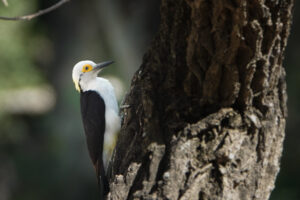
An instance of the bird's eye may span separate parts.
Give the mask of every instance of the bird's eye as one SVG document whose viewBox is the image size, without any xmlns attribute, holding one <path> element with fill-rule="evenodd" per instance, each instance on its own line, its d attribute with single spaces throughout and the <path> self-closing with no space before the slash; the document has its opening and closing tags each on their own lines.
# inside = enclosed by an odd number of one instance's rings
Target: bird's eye
<svg viewBox="0 0 300 200">
<path fill-rule="evenodd" d="M 92 66 L 89 64 L 87 64 L 82 67 L 82 72 L 88 72 L 92 70 Z"/>
</svg>

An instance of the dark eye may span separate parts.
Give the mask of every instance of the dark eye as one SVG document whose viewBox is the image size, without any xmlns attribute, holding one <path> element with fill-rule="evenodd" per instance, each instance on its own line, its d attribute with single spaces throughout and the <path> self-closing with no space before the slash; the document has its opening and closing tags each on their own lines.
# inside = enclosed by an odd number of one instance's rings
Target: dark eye
<svg viewBox="0 0 300 200">
<path fill-rule="evenodd" d="M 85 68 L 87 71 L 89 69 L 87 65 Z"/>
</svg>

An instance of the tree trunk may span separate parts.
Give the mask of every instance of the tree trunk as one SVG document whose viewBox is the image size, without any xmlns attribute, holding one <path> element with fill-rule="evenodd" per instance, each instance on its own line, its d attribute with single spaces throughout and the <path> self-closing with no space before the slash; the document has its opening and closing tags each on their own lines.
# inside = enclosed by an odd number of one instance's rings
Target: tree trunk
<svg viewBox="0 0 300 200">
<path fill-rule="evenodd" d="M 145 56 L 142 65 L 133 77 L 131 89 L 125 100 L 123 108 L 123 124 L 115 152 L 110 175 L 111 189 L 108 199 L 116 200 L 123 199 L 169 199 L 173 200 L 214 199 L 234 200 L 247 199 L 268 199 L 273 188 L 276 176 L 279 170 L 287 111 L 286 104 L 286 94 L 285 71 L 282 65 L 283 55 L 286 45 L 291 23 L 292 0 L 255 0 L 251 1 L 241 0 L 161 0 L 161 24 L 159 32 Z"/>
</svg>

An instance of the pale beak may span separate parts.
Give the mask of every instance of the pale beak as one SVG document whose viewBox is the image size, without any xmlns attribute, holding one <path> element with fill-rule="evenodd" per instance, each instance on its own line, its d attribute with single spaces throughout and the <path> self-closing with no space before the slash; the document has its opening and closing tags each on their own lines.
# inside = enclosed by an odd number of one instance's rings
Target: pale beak
<svg viewBox="0 0 300 200">
<path fill-rule="evenodd" d="M 102 62 L 97 64 L 93 67 L 93 71 L 98 72 L 99 72 L 99 70 L 113 63 L 113 61 L 104 61 L 106 62 Z"/>
</svg>

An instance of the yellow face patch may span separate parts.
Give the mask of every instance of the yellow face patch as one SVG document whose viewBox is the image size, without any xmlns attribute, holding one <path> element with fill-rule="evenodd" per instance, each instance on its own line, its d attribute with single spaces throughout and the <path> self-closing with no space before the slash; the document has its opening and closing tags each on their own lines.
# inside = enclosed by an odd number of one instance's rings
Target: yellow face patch
<svg viewBox="0 0 300 200">
<path fill-rule="evenodd" d="M 85 64 L 82 68 L 82 72 L 88 72 L 92 70 L 94 68 L 89 64 Z"/>
<path fill-rule="evenodd" d="M 79 92 L 80 92 L 79 82 L 78 84 L 78 82 L 74 82 L 76 90 Z"/>
</svg>

